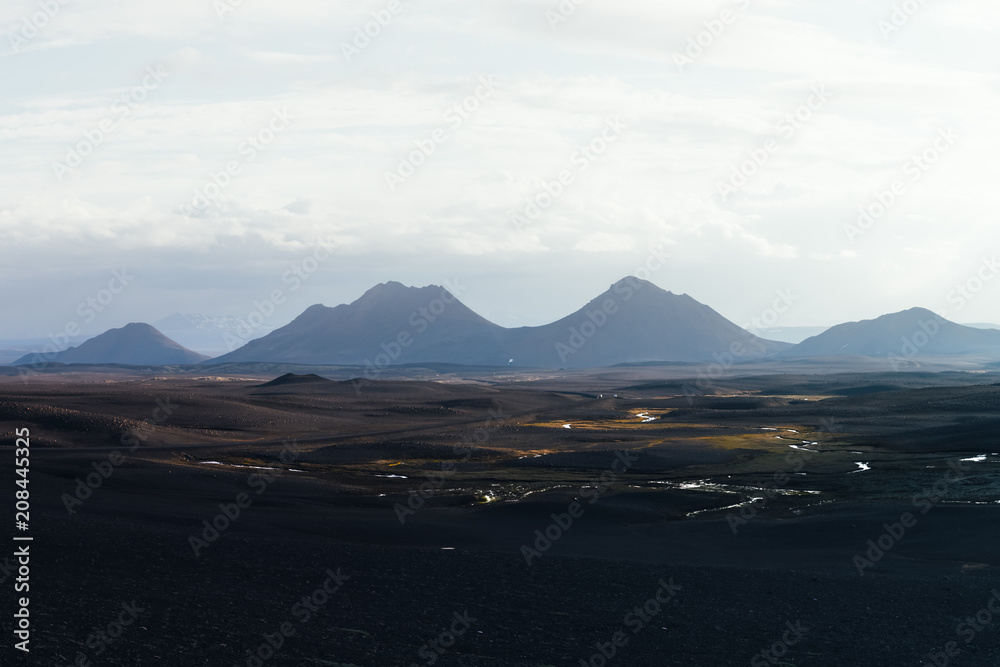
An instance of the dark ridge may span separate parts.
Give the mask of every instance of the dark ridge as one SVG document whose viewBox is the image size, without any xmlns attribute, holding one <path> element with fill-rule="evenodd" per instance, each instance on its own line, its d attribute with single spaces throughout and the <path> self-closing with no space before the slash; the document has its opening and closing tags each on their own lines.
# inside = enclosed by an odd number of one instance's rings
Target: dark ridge
<svg viewBox="0 0 1000 667">
<path fill-rule="evenodd" d="M 301 375 L 293 373 L 287 373 L 266 383 L 254 386 L 259 388 L 281 386 L 306 384 L 327 383 L 333 383 L 333 381 L 315 374 L 305 374 Z"/>
<path fill-rule="evenodd" d="M 842 396 L 852 396 L 895 391 L 899 391 L 905 388 L 895 385 L 871 385 L 869 386 L 864 386 L 852 387 L 836 390 L 829 393 Z"/>
</svg>

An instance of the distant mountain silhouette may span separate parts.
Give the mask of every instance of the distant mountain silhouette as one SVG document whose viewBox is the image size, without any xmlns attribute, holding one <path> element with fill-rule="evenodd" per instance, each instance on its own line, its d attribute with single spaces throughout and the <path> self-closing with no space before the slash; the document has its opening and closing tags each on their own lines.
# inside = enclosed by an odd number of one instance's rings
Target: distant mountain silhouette
<svg viewBox="0 0 1000 667">
<path fill-rule="evenodd" d="M 758 338 L 687 295 L 674 295 L 645 280 L 624 278 L 574 314 L 546 326 L 505 329 L 481 317 L 440 286 L 407 287 L 393 281 L 375 286 L 353 303 L 332 308 L 315 304 L 286 326 L 212 361 L 216 363 L 243 361 L 359 365 L 371 371 L 395 364 L 441 362 L 464 364 L 557 367 L 587 367 L 646 361 L 709 361 L 735 354 L 734 361 L 759 358 L 785 349 L 790 345 Z"/>
<path fill-rule="evenodd" d="M 874 319 L 837 325 L 820 334 L 807 339 L 782 353 L 780 357 L 795 358 L 848 355 L 909 358 L 918 355 L 990 354 L 1000 356 L 1000 331 L 970 327 L 951 322 L 924 308 L 913 308 L 899 312 L 885 315 Z"/>
<path fill-rule="evenodd" d="M 132 323 L 55 354 L 30 353 L 17 359 L 13 364 L 68 363 L 151 365 L 247 363 L 362 366 L 364 380 L 377 380 L 382 369 L 407 364 L 492 367 L 587 368 L 646 363 L 712 363 L 726 366 L 765 358 L 813 363 L 829 358 L 887 358 L 895 363 L 923 355 L 978 355 L 1000 359 L 1000 330 L 959 325 L 920 307 L 871 319 L 837 325 L 796 345 L 757 337 L 688 295 L 670 293 L 647 281 L 627 276 L 575 312 L 553 323 L 535 327 L 505 328 L 483 319 L 442 286 L 408 287 L 393 281 L 374 286 L 352 303 L 335 306 L 312 305 L 290 323 L 213 360 L 184 347 L 148 324 Z M 287 374 L 260 388 L 330 382 L 318 376 Z"/>
<path fill-rule="evenodd" d="M 724 361 L 728 364 L 764 357 L 788 348 L 790 344 L 761 339 L 736 325 L 709 307 L 685 294 L 677 295 L 662 289 L 650 282 L 633 277 L 627 277 L 615 283 L 606 291 L 572 314 L 548 325 L 509 330 L 508 349 L 515 365 L 551 367 L 592 367 L 651 361 L 693 362 L 702 361 Z"/>
<path fill-rule="evenodd" d="M 462 364 L 506 364 L 501 338 L 505 329 L 484 319 L 464 305 L 446 289 L 439 286 L 407 287 L 397 282 L 386 282 L 371 288 L 353 303 L 330 307 L 319 305 L 311 306 L 289 324 L 232 352 L 213 359 L 213 363 L 257 361 L 320 364 L 362 365 L 379 369 L 396 364 L 435 361 L 445 361 Z"/>
<path fill-rule="evenodd" d="M 170 365 L 197 364 L 208 359 L 207 356 L 191 351 L 165 336 L 155 328 L 145 323 L 131 323 L 121 328 L 112 329 L 84 342 L 79 345 L 54 354 L 29 353 L 15 361 L 13 365 L 47 362 L 72 363 L 113 363 L 131 365 Z"/>
</svg>

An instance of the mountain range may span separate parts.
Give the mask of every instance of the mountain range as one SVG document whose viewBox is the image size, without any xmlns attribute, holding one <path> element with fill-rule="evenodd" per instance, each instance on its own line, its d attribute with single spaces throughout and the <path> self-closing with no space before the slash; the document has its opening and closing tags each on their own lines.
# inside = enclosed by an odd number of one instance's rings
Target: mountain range
<svg viewBox="0 0 1000 667">
<path fill-rule="evenodd" d="M 676 295 L 632 276 L 621 280 L 573 314 L 541 327 L 504 328 L 479 316 L 441 286 L 407 287 L 395 281 L 373 287 L 354 302 L 330 308 L 315 304 L 288 325 L 212 361 L 221 362 L 275 361 L 316 364 L 357 364 L 379 368 L 392 364 L 448 361 L 463 364 L 582 368 L 645 361 L 697 362 L 736 348 L 743 359 L 761 358 L 783 350 L 791 345 L 755 337 L 688 295 Z"/>
<path fill-rule="evenodd" d="M 653 283 L 630 276 L 617 282 L 574 313 L 544 326 L 504 328 L 475 313 L 441 286 L 409 287 L 393 281 L 374 286 L 353 302 L 332 307 L 312 305 L 290 323 L 214 359 L 185 348 L 150 325 L 135 323 L 110 331 L 55 355 L 46 355 L 45 360 L 66 363 L 109 363 L 153 365 L 247 362 L 363 366 L 367 374 L 392 365 L 438 362 L 477 365 L 556 368 L 583 368 L 655 362 L 697 363 L 714 361 L 727 364 L 764 359 L 794 359 L 847 356 L 862 356 L 907 360 L 919 354 L 936 355 L 972 354 L 1000 359 L 1000 331 L 960 325 L 947 320 L 926 309 L 914 308 L 874 319 L 837 325 L 795 344 L 767 339 L 748 332 L 692 297 L 663 290 Z M 166 324 L 215 332 L 224 329 L 226 324 L 173 315 Z M 40 356 L 28 353 L 14 364 L 34 363 Z"/>
</svg>

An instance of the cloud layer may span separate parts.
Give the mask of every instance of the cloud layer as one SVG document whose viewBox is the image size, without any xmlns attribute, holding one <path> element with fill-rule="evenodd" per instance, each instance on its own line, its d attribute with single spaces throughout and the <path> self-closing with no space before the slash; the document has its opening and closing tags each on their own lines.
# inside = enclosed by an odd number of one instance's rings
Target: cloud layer
<svg viewBox="0 0 1000 667">
<path fill-rule="evenodd" d="M 393 279 L 412 284 L 462 280 L 467 304 L 504 325 L 535 324 L 566 314 L 645 262 L 654 243 L 669 247 L 670 261 L 649 278 L 668 290 L 689 293 L 740 324 L 757 315 L 785 288 L 801 296 L 782 324 L 828 324 L 923 305 L 961 321 L 1000 321 L 995 288 L 987 282 L 958 312 L 947 297 L 995 253 L 997 234 L 989 201 L 1000 137 L 993 129 L 999 108 L 996 33 L 1000 11 L 984 1 L 939 2 L 894 15 L 893 2 L 850 0 L 829 8 L 794 0 L 695 2 L 456 1 L 332 3 L 308 0 L 186 1 L 162 5 L 50 2 L 7 2 L 0 10 L 0 33 L 9 34 L 0 61 L 5 98 L 0 109 L 0 259 L 12 321 L 0 325 L 0 337 L 45 335 L 73 318 L 78 302 L 99 291 L 115 269 L 130 268 L 137 280 L 90 325 L 93 333 L 133 320 L 151 321 L 177 311 L 241 316 L 322 239 L 337 250 L 274 317 L 285 322 L 310 304 L 350 301 L 373 283 Z"/>
</svg>

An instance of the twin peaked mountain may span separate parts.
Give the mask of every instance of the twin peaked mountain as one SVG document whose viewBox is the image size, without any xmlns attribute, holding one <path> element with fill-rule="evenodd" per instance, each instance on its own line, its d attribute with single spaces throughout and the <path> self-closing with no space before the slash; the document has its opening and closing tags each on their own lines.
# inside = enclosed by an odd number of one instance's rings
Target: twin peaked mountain
<svg viewBox="0 0 1000 667">
<path fill-rule="evenodd" d="M 916 308 L 870 320 L 838 325 L 797 345 L 758 338 L 689 296 L 675 295 L 636 277 L 623 278 L 572 315 L 539 327 L 504 328 L 482 318 L 441 286 L 407 287 L 394 281 L 374 286 L 353 303 L 330 307 L 314 304 L 289 324 L 212 360 L 183 348 L 144 323 L 110 331 L 69 350 L 45 357 L 47 361 L 94 363 L 155 364 L 258 362 L 363 366 L 368 372 L 392 365 L 433 362 L 472 365 L 559 368 L 586 368 L 645 362 L 707 362 L 735 363 L 766 358 L 781 359 L 858 355 L 905 361 L 917 355 L 977 354 L 1000 359 L 1000 331 L 976 329 L 952 323 L 927 310 Z M 39 355 L 28 355 L 14 363 L 32 363 Z"/>
<path fill-rule="evenodd" d="M 212 362 L 258 361 L 318 364 L 363 365 L 367 368 L 406 363 L 441 362 L 475 365 L 549 367 L 596 367 L 632 362 L 659 361 L 702 361 L 739 344 L 739 353 L 749 359 L 772 355 L 790 345 L 758 338 L 687 295 L 675 295 L 639 278 L 629 277 L 618 282 L 574 314 L 540 327 L 503 328 L 479 316 L 441 286 L 407 287 L 394 281 L 375 286 L 353 303 L 330 307 L 313 305 L 291 323 Z"/>
</svg>

